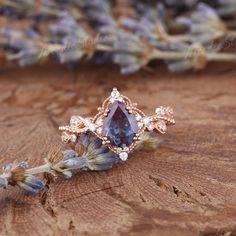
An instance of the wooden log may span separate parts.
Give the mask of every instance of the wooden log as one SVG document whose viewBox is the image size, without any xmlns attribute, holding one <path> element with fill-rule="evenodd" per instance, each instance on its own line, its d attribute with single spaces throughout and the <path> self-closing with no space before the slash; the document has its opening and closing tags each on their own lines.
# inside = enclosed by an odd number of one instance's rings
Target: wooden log
<svg viewBox="0 0 236 236">
<path fill-rule="evenodd" d="M 143 72 L 129 77 L 122 77 L 115 68 L 84 66 L 73 72 L 59 66 L 43 67 L 34 67 L 26 69 L 1 69 L 0 74 L 0 164 L 28 159 L 31 166 L 41 165 L 45 157 L 56 151 L 60 155 L 61 150 L 65 148 L 61 142 L 57 127 L 68 122 L 71 115 L 78 114 L 85 116 L 95 113 L 96 109 L 115 86 L 137 103 L 147 113 L 151 113 L 158 105 L 169 105 L 175 109 L 176 126 L 170 127 L 167 134 L 162 137 L 164 143 L 154 152 L 138 151 L 126 162 L 115 166 L 112 170 L 101 172 L 81 172 L 70 180 L 60 179 L 54 182 L 48 179 L 46 188 L 36 196 L 27 195 L 17 188 L 10 187 L 6 190 L 0 190 L 0 235 L 140 235 L 182 236 L 201 235 L 236 235 L 236 128 L 235 124 L 236 110 L 236 90 L 235 69 L 214 65 L 206 72 L 194 74 L 170 75 L 162 69 L 152 73 Z"/>
</svg>

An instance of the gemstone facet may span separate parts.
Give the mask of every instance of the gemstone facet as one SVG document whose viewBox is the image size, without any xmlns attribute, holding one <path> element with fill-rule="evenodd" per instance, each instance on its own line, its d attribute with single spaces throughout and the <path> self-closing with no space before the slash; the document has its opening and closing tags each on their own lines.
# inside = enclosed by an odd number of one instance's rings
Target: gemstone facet
<svg viewBox="0 0 236 236">
<path fill-rule="evenodd" d="M 124 103 L 119 101 L 116 101 L 110 105 L 108 116 L 104 118 L 103 125 L 103 130 L 102 134 L 108 138 L 111 143 L 117 147 L 123 148 L 128 147 L 133 143 L 135 135 L 137 134 L 138 130 L 138 123 L 136 119 L 134 114 L 129 114 L 129 113 Z"/>
</svg>

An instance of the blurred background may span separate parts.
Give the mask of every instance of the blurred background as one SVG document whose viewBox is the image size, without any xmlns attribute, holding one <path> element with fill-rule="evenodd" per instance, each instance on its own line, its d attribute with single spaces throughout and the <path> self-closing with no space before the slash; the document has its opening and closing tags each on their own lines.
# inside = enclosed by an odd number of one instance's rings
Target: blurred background
<svg viewBox="0 0 236 236">
<path fill-rule="evenodd" d="M 236 5 L 234 0 L 199 1 L 195 0 L 189 1 L 185 0 L 177 1 L 172 0 L 160 1 L 138 1 L 132 0 L 126 1 L 122 0 L 112 1 L 101 0 L 85 1 L 81 0 L 55 1 L 41 1 L 21 0 L 17 1 L 3 0 L 0 3 L 1 24 L 0 33 L 1 64 L 17 64 L 22 67 L 34 64 L 46 64 L 50 62 L 65 64 L 70 68 L 74 68 L 83 63 L 93 63 L 98 65 L 119 64 L 121 74 L 131 74 L 143 69 L 149 71 L 155 70 L 155 66 L 150 66 L 150 62 L 158 60 L 162 61 L 170 72 L 177 72 L 189 70 L 203 70 L 210 61 L 235 62 L 235 46 L 236 26 L 235 19 Z M 225 50 L 231 52 L 226 54 Z"/>
</svg>

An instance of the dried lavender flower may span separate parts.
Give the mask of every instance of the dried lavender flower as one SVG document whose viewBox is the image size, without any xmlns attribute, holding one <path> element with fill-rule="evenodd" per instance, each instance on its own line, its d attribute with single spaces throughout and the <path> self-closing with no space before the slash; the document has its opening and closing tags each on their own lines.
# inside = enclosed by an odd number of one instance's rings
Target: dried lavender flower
<svg viewBox="0 0 236 236">
<path fill-rule="evenodd" d="M 8 181 L 6 177 L 0 177 L 0 188 L 6 188 L 8 185 Z"/>
<path fill-rule="evenodd" d="M 91 1 L 84 0 L 80 0 L 79 3 L 79 4 L 84 11 L 90 22 L 98 31 L 100 27 L 107 26 L 114 26 L 117 24 L 116 23 L 112 15 L 112 12 L 110 2 L 105 0 L 89 0 Z"/>
<path fill-rule="evenodd" d="M 19 0 L 15 1 L 11 0 L 8 0 L 0 2 L 0 11 L 5 15 L 13 19 L 26 18 L 32 19 L 38 23 L 40 18 L 40 21 L 50 19 L 54 19 L 60 17 L 63 12 L 68 11 L 77 19 L 83 19 L 83 16 L 80 11 L 76 5 L 74 1 L 65 1 L 49 0 L 51 1 L 45 0 L 38 1 L 30 0 Z"/>
<path fill-rule="evenodd" d="M 3 172 L 1 176 L 0 174 L 0 186 L 5 188 L 9 185 L 15 186 L 16 185 L 23 189 L 24 190 L 30 193 L 36 193 L 43 188 L 44 188 L 45 184 L 43 181 L 33 175 L 27 173 L 28 165 L 29 164 L 25 161 L 18 163 L 10 163 L 6 165 L 3 169 Z"/>
<path fill-rule="evenodd" d="M 199 0 L 177 0 L 179 1 L 173 0 L 165 0 L 165 1 L 168 6 L 175 7 L 183 7 L 183 6 L 187 7 L 191 7 L 195 5 L 198 1 Z"/>
<path fill-rule="evenodd" d="M 78 170 L 82 170 L 87 167 L 87 159 L 84 157 L 80 156 L 73 150 L 67 150 L 63 152 L 63 156 L 64 156 L 62 160 L 55 164 L 51 164 L 51 173 L 54 175 L 63 175 L 68 178 L 72 177 L 73 173 Z"/>
<path fill-rule="evenodd" d="M 0 36 L 6 37 L 7 41 L 7 45 L 10 49 L 8 53 L 7 54 L 7 58 L 10 60 L 14 60 L 18 61 L 19 65 L 22 66 L 30 65 L 34 63 L 39 61 L 44 55 L 45 51 L 44 53 L 42 46 L 41 48 L 38 42 L 39 42 L 39 36 L 34 30 L 26 28 L 27 29 L 21 30 L 14 29 L 8 28 L 1 28 L 0 31 Z"/>
<path fill-rule="evenodd" d="M 217 12 L 218 12 L 220 16 L 224 17 L 228 17 L 232 16 L 235 17 L 236 15 L 236 4 L 235 0 L 218 0 L 219 8 L 218 6 Z"/>
<path fill-rule="evenodd" d="M 0 176 L 0 187 L 5 188 L 9 185 L 18 186 L 27 192 L 32 193 L 36 193 L 42 189 L 46 185 L 43 181 L 34 175 L 41 173 L 48 173 L 54 176 L 64 176 L 69 179 L 75 173 L 79 171 L 84 170 L 101 171 L 111 169 L 113 165 L 120 162 L 120 159 L 118 155 L 109 150 L 109 148 L 103 145 L 102 142 L 99 138 L 93 136 L 92 132 L 87 132 L 87 133 L 79 137 L 76 141 L 73 149 L 69 149 L 63 152 L 63 159 L 54 163 L 46 159 L 46 164 L 36 167 L 29 169 L 28 162 L 24 161 L 17 163 L 9 163 L 3 168 L 3 172 Z M 147 132 L 145 132 L 142 136 L 141 140 L 138 144 L 136 148 L 137 149 L 151 150 L 155 149 L 159 146 L 160 142 L 159 138 Z"/>
<path fill-rule="evenodd" d="M 190 43 L 191 42 L 195 42 L 205 44 L 211 42 L 224 36 L 227 30 L 226 26 L 223 22 L 219 17 L 216 11 L 205 3 L 200 3 L 196 6 L 196 10 L 193 11 L 190 15 L 191 16 L 184 16 L 177 18 L 177 22 L 182 24 L 187 27 L 187 32 L 186 32 L 189 36 Z"/>
<path fill-rule="evenodd" d="M 116 39 L 113 44 L 113 59 L 116 64 L 120 65 L 122 74 L 130 74 L 135 72 L 139 70 L 143 67 L 147 65 L 147 64 L 150 60 L 152 56 L 152 47 L 143 41 L 137 36 L 128 32 L 126 32 L 122 30 L 118 30 L 117 32 L 116 30 Z"/>
<path fill-rule="evenodd" d="M 118 155 L 110 151 L 107 147 L 103 145 L 101 139 L 93 137 L 91 133 L 87 133 L 79 138 L 77 146 L 79 145 L 80 154 L 81 156 L 86 158 L 87 160 L 87 168 L 91 170 L 107 170 L 111 168 L 115 164 L 119 162 L 119 158 Z"/>
</svg>

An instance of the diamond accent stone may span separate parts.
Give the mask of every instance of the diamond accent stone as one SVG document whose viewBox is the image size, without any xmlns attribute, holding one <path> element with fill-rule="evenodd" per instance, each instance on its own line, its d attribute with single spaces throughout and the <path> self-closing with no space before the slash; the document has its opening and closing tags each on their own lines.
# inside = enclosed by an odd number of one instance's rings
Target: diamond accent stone
<svg viewBox="0 0 236 236">
<path fill-rule="evenodd" d="M 141 128 L 142 128 L 144 124 L 142 123 L 144 122 L 138 122 L 138 127 Z"/>
<path fill-rule="evenodd" d="M 148 117 L 144 117 L 143 119 L 143 123 L 146 125 L 148 125 L 150 121 L 150 118 Z"/>
<path fill-rule="evenodd" d="M 70 139 L 72 143 L 73 141 L 75 143 L 77 141 L 77 137 L 75 134 L 71 135 Z"/>
<path fill-rule="evenodd" d="M 114 103 L 110 105 L 108 116 L 104 118 L 103 125 L 103 135 L 107 137 L 114 146 L 122 148 L 127 147 L 128 147 L 133 143 L 134 139 L 134 138 L 138 132 L 138 123 L 136 119 L 134 114 L 129 114 L 125 104 L 119 101 L 115 101 Z"/>
<path fill-rule="evenodd" d="M 98 128 L 97 129 L 97 133 L 100 134 L 102 133 L 102 128 L 100 127 Z"/>
<path fill-rule="evenodd" d="M 136 116 L 136 120 L 139 121 L 142 119 L 142 116 L 138 114 Z"/>
<path fill-rule="evenodd" d="M 113 91 L 111 93 L 111 97 L 116 99 L 120 97 L 120 95 L 119 91 L 115 88 L 113 88 Z"/>
<path fill-rule="evenodd" d="M 70 136 L 67 132 L 63 132 L 61 136 L 61 138 L 62 142 L 67 143 L 69 142 L 71 137 Z"/>
<path fill-rule="evenodd" d="M 84 120 L 84 123 L 89 130 L 93 132 L 95 131 L 97 127 L 95 126 L 97 125 L 93 124 L 90 118 L 88 118 Z"/>
<path fill-rule="evenodd" d="M 166 123 L 165 122 L 161 120 L 162 121 L 159 121 L 156 125 L 156 130 L 157 128 L 160 132 L 165 133 L 167 129 Z"/>
<path fill-rule="evenodd" d="M 126 161 L 128 157 L 128 153 L 126 152 L 122 152 L 119 154 L 119 158 L 123 161 Z"/>
<path fill-rule="evenodd" d="M 98 119 L 100 120 L 97 120 L 96 124 L 99 126 L 101 126 L 103 123 L 103 119 Z"/>
<path fill-rule="evenodd" d="M 155 127 L 153 127 L 155 126 L 151 123 L 147 124 L 146 126 L 149 131 L 153 131 Z"/>
<path fill-rule="evenodd" d="M 113 90 L 111 94 L 110 101 L 111 103 L 115 103 L 113 102 L 118 101 L 123 102 L 123 100 L 122 96 L 121 96 L 119 91 L 115 88 L 113 88 Z"/>
<path fill-rule="evenodd" d="M 165 110 L 164 107 L 158 107 L 157 109 L 156 107 L 155 113 L 157 114 L 164 115 L 165 114 Z"/>
<path fill-rule="evenodd" d="M 70 125 L 73 127 L 77 127 L 81 125 L 82 123 L 83 125 L 83 122 L 81 118 L 82 117 L 76 116 L 72 116 L 70 120 Z"/>
</svg>

